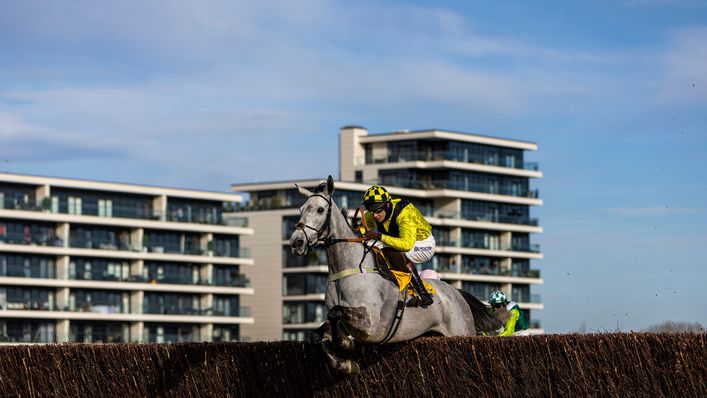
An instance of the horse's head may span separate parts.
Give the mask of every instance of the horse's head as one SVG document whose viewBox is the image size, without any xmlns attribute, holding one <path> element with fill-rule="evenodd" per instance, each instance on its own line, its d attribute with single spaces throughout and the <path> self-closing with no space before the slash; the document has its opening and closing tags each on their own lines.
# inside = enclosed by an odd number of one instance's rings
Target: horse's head
<svg viewBox="0 0 707 398">
<path fill-rule="evenodd" d="M 301 217 L 295 228 L 291 236 L 290 243 L 292 251 L 295 255 L 303 256 L 307 254 L 310 247 L 316 244 L 328 236 L 330 231 L 332 204 L 332 197 L 334 190 L 334 182 L 332 177 L 329 175 L 327 181 L 320 184 L 314 192 L 312 192 L 295 184 L 301 194 L 307 197 L 306 201 L 300 208 Z"/>
</svg>

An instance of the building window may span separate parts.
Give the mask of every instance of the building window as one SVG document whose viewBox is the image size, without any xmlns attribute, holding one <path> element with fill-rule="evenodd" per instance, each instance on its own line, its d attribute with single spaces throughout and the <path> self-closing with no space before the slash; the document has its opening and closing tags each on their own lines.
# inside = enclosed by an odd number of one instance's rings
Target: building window
<svg viewBox="0 0 707 398">
<path fill-rule="evenodd" d="M 364 182 L 363 181 L 363 172 L 359 170 L 357 171 L 355 171 L 355 182 L 360 183 Z"/>
<path fill-rule="evenodd" d="M 73 196 L 69 196 L 71 197 L 68 197 L 68 213 L 70 214 L 77 215 L 81 215 L 82 213 L 82 198 Z"/>
<path fill-rule="evenodd" d="M 112 217 L 113 213 L 112 212 L 112 200 L 108 199 L 99 199 L 98 202 L 98 215 L 101 217 Z"/>
</svg>

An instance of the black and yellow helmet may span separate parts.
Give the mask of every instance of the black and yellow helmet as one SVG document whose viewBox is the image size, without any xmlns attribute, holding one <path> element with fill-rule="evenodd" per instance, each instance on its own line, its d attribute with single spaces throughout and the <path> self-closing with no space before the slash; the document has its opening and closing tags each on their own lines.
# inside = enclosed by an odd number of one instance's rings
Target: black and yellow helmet
<svg viewBox="0 0 707 398">
<path fill-rule="evenodd" d="M 381 186 L 374 185 L 367 190 L 364 195 L 364 205 L 368 206 L 377 203 L 383 203 L 391 201 L 391 196 L 385 188 Z"/>
</svg>

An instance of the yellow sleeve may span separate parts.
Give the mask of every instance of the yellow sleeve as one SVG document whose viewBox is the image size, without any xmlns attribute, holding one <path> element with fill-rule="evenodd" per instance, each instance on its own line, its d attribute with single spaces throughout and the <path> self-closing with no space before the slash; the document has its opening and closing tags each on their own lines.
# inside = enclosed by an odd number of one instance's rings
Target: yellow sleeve
<svg viewBox="0 0 707 398">
<path fill-rule="evenodd" d="M 520 315 L 519 311 L 516 309 L 514 309 L 510 311 L 511 315 L 507 321 L 504 327 L 504 331 L 498 336 L 509 336 L 513 334 L 515 330 L 515 325 Z"/>
<path fill-rule="evenodd" d="M 416 240 L 417 230 L 417 226 L 408 208 L 404 208 L 399 215 L 397 219 L 400 234 L 399 238 L 384 234 L 381 237 L 381 241 L 385 244 L 397 250 L 405 252 L 412 250 Z"/>
</svg>

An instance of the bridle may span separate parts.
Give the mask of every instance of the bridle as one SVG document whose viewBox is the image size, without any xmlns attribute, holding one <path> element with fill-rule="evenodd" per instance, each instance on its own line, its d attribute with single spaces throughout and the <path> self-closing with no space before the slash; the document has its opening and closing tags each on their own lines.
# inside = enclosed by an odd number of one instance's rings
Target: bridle
<svg viewBox="0 0 707 398">
<path fill-rule="evenodd" d="M 312 194 L 308 199 L 316 196 L 326 200 L 328 205 L 326 219 L 319 229 L 306 224 L 301 221 L 295 226 L 295 230 L 300 229 L 305 234 L 306 248 L 304 255 L 308 254 L 312 247 L 321 242 L 325 244 L 325 246 L 329 246 L 332 243 L 328 243 L 329 240 L 331 219 L 332 201 L 331 197 L 327 197 L 320 194 Z M 307 234 L 307 229 L 314 231 L 317 239 L 314 243 L 310 243 L 309 237 Z M 322 238 L 323 231 L 326 231 L 326 236 Z"/>
</svg>

